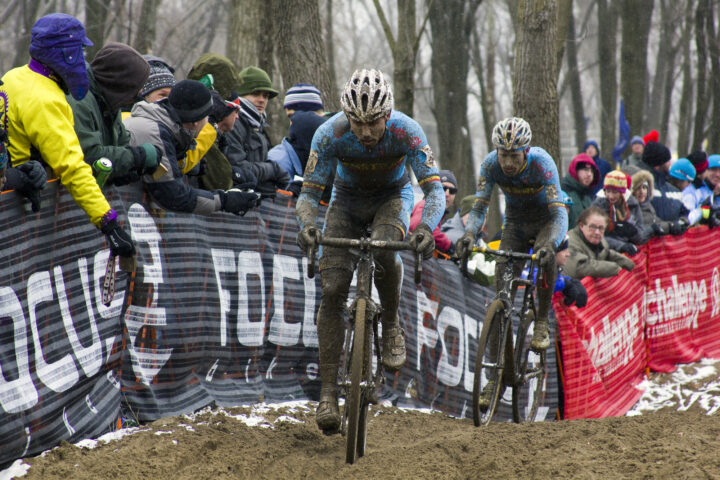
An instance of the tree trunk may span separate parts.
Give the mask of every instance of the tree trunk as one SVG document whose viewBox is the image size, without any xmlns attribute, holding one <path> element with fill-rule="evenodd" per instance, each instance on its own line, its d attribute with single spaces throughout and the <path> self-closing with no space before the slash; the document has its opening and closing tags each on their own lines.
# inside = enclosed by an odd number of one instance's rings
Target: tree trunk
<svg viewBox="0 0 720 480">
<path fill-rule="evenodd" d="M 479 1 L 454 0 L 431 3 L 429 15 L 432 37 L 431 73 L 433 89 L 434 113 L 437 125 L 439 144 L 436 149 L 436 155 L 442 168 L 452 170 L 458 180 L 458 193 L 456 198 L 461 198 L 476 190 L 467 112 L 467 79 L 469 67 L 469 49 L 470 37 Z"/>
<path fill-rule="evenodd" d="M 137 33 L 133 46 L 137 51 L 143 54 L 151 53 L 155 39 L 157 16 L 158 9 L 162 0 L 143 0 L 139 21 Z"/>
<path fill-rule="evenodd" d="M 325 25 L 325 49 L 328 61 L 328 72 L 330 79 L 330 89 L 326 92 L 323 93 L 328 96 L 328 101 L 330 96 L 334 96 L 334 102 L 338 102 L 337 79 L 334 52 L 334 41 L 333 0 L 326 0 L 326 16 L 327 14 Z M 334 111 L 335 108 L 331 109 L 326 106 L 326 111 Z"/>
<path fill-rule="evenodd" d="M 99 0 L 86 0 L 85 5 L 85 22 L 86 34 L 95 45 L 86 48 L 85 55 L 88 60 L 92 60 L 105 43 L 105 21 L 110 14 L 106 6 L 106 2 Z"/>
<path fill-rule="evenodd" d="M 691 146 L 691 151 L 701 149 L 702 143 L 705 136 L 705 124 L 707 116 L 708 108 L 707 67 L 708 62 L 707 43 L 705 28 L 705 18 L 711 14 L 711 0 L 700 0 L 695 13 L 695 37 L 697 56 L 697 76 L 695 83 L 697 86 L 695 116 Z"/>
<path fill-rule="evenodd" d="M 13 67 L 23 65 L 29 61 L 29 48 L 30 44 L 32 27 L 37 20 L 40 7 L 40 2 L 36 0 L 23 0 L 20 9 L 20 17 L 19 21 L 20 32 L 17 37 L 15 43 L 15 55 L 12 64 Z"/>
<path fill-rule="evenodd" d="M 671 82 L 674 75 L 676 60 L 678 40 L 679 35 L 677 35 L 681 28 L 679 21 L 683 16 L 678 14 L 676 4 L 668 5 L 666 0 L 660 0 L 661 25 L 660 38 L 664 39 L 659 44 L 656 66 L 651 93 L 648 100 L 647 119 L 658 119 L 659 123 L 653 126 L 660 132 L 660 138 L 668 138 L 668 125 L 664 118 L 664 113 L 669 111 L 672 101 L 671 96 L 667 96 L 668 91 L 672 93 L 672 86 L 666 83 Z"/>
<path fill-rule="evenodd" d="M 328 58 L 322 36 L 322 30 L 318 0 L 295 0 L 285 4 L 275 16 L 277 24 L 277 35 L 276 39 L 277 57 L 283 88 L 286 89 L 297 83 L 312 83 L 321 91 L 325 108 L 332 111 L 337 110 L 339 106 L 338 95 L 329 75 Z"/>
<path fill-rule="evenodd" d="M 654 0 L 622 0 L 621 89 L 621 97 L 624 101 L 627 120 L 633 131 L 641 131 L 645 130 L 644 114 L 647 86 L 647 57 L 648 43 Z M 654 129 L 657 125 L 651 125 Z"/>
<path fill-rule="evenodd" d="M 677 144 L 676 148 L 678 152 L 689 152 L 692 121 L 692 102 L 694 82 L 692 75 L 690 43 L 692 37 L 691 33 L 693 21 L 692 20 L 694 5 L 694 1 L 688 1 L 686 6 L 684 32 L 681 43 L 683 51 L 682 76 L 683 80 L 679 108 L 678 133 Z"/>
<path fill-rule="evenodd" d="M 280 17 L 279 13 L 288 9 L 292 5 L 296 5 L 295 1 L 286 3 L 282 0 L 267 0 L 261 4 L 261 13 L 259 27 L 256 38 L 257 56 L 258 60 L 256 66 L 264 70 L 269 76 L 275 89 L 279 90 L 279 96 L 269 102 L 266 111 L 268 122 L 270 126 L 266 131 L 273 145 L 278 144 L 288 131 L 289 123 L 282 106 L 284 96 L 284 92 L 279 73 L 275 63 L 275 51 L 276 39 L 279 34 L 279 26 L 278 21 Z M 244 65 L 241 69 L 250 65 Z"/>
<path fill-rule="evenodd" d="M 618 102 L 617 63 L 617 27 L 619 14 L 617 1 L 610 0 L 610 6 L 607 0 L 598 0 L 598 46 L 601 116 L 601 152 L 611 152 L 616 141 L 616 119 Z M 631 130 L 640 133 L 640 126 L 631 124 Z"/>
<path fill-rule="evenodd" d="M 575 133 L 575 142 L 577 151 L 580 152 L 587 138 L 585 117 L 579 67 L 578 67 L 575 25 L 574 17 L 572 8 L 567 12 L 569 17 L 566 38 L 566 43 L 565 56 L 567 60 L 567 74 L 570 86 Z"/>
<path fill-rule="evenodd" d="M 709 151 L 715 153 L 720 151 L 720 118 L 720 44 L 720 32 L 715 32 L 715 10 L 717 7 L 717 2 L 711 4 L 709 14 L 706 18 L 706 33 L 708 37 L 710 46 L 709 50 L 712 79 L 710 84 L 712 101 L 711 114 L 711 128 L 709 134 Z"/>
<path fill-rule="evenodd" d="M 479 100 L 484 128 L 484 134 L 486 150 L 490 151 L 494 149 L 491 138 L 493 126 L 496 122 L 494 91 L 494 44 L 493 35 L 489 34 L 485 50 L 486 58 L 484 62 L 480 50 L 480 34 L 474 29 L 472 36 L 472 65 L 478 81 L 480 91 Z M 492 29 L 492 17 L 490 17 L 488 28 Z"/>
<path fill-rule="evenodd" d="M 522 117 L 530 124 L 533 134 L 532 144 L 544 148 L 558 164 L 560 159 L 557 84 L 557 68 L 556 64 L 557 52 L 557 4 L 552 0 L 520 0 L 517 18 L 515 74 L 513 83 L 514 115 Z"/>
<path fill-rule="evenodd" d="M 258 39 L 264 2 L 260 0 L 228 0 L 228 21 L 226 47 L 226 55 L 236 66 L 240 70 L 245 67 L 258 65 Z"/>
</svg>

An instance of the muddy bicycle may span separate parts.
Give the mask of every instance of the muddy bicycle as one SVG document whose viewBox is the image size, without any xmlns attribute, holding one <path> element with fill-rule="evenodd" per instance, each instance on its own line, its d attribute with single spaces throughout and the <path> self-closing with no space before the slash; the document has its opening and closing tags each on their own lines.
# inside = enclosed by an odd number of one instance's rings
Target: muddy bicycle
<svg viewBox="0 0 720 480">
<path fill-rule="evenodd" d="M 365 455 L 369 404 L 377 402 L 377 393 L 385 381 L 382 365 L 382 343 L 377 331 L 380 320 L 381 307 L 372 298 L 372 289 L 375 266 L 373 258 L 373 249 L 402 250 L 415 250 L 408 242 L 398 241 L 372 240 L 368 231 L 365 236 L 357 239 L 323 237 L 319 243 L 324 246 L 344 248 L 357 256 L 357 286 L 349 311 L 351 329 L 345 337 L 344 353 L 338 381 L 339 393 L 345 400 L 341 423 L 341 432 L 346 438 L 346 462 L 352 464 L 359 457 Z M 420 283 L 422 268 L 422 254 L 416 253 L 414 282 Z M 308 256 L 308 277 L 314 278 L 316 250 L 311 249 Z"/>
<path fill-rule="evenodd" d="M 517 423 L 534 421 L 541 403 L 546 372 L 546 354 L 544 350 L 537 352 L 530 348 L 532 335 L 529 330 L 536 317 L 536 304 L 535 300 L 536 278 L 543 281 L 544 275 L 537 263 L 537 256 L 533 254 L 490 249 L 484 246 L 474 247 L 473 251 L 507 258 L 500 289 L 488 307 L 478 345 L 475 366 L 473 389 L 473 419 L 475 426 L 488 425 L 506 388 L 512 388 L 512 419 Z M 515 277 L 513 266 L 518 261 L 527 266 L 527 278 Z M 514 294 L 518 287 L 524 287 L 522 306 L 517 310 L 513 303 Z M 518 328 L 513 341 L 513 317 L 519 318 Z M 466 273 L 467 258 L 463 258 L 461 266 Z M 487 388 L 488 395 L 482 395 Z"/>
</svg>

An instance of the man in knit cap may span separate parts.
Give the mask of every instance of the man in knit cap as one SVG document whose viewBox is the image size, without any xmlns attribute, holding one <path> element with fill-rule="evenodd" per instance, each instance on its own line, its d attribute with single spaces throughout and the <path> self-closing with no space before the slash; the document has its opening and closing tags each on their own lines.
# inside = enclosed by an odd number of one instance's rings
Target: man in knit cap
<svg viewBox="0 0 720 480">
<path fill-rule="evenodd" d="M 112 161 L 113 167 L 108 180 L 111 184 L 123 185 L 138 181 L 144 173 L 154 173 L 159 161 L 158 149 L 149 143 L 136 146 L 130 146 L 130 136 L 123 124 L 120 112 L 121 107 L 130 105 L 135 101 L 138 91 L 145 83 L 151 68 L 146 60 L 130 46 L 120 43 L 110 42 L 97 53 L 88 70 L 89 84 L 90 88 L 88 93 L 81 101 L 68 96 L 68 101 L 73 109 L 74 125 L 86 162 L 92 165 L 98 159 L 104 157 Z"/>
<path fill-rule="evenodd" d="M 286 92 L 283 106 L 286 114 L 290 118 L 297 111 L 302 111 L 313 112 L 320 116 L 324 116 L 324 110 L 320 91 L 313 85 L 304 83 L 300 83 L 293 86 Z"/>
<path fill-rule="evenodd" d="M 268 153 L 272 144 L 266 132 L 268 127 L 267 121 L 266 108 L 269 101 L 277 96 L 278 92 L 273 87 L 269 76 L 265 71 L 257 67 L 252 66 L 244 68 L 239 74 L 240 83 L 237 89 L 238 98 L 230 99 L 239 105 L 239 117 L 231 131 L 226 134 L 227 142 L 223 152 L 233 166 L 244 170 L 250 168 L 257 179 L 257 191 L 267 196 L 274 196 L 277 189 L 284 189 L 290 182 L 290 175 L 278 164 L 268 160 Z"/>
<path fill-rule="evenodd" d="M 139 96 L 147 102 L 151 103 L 161 99 L 168 97 L 172 88 L 176 82 L 174 75 L 174 69 L 162 58 L 151 55 L 143 55 L 143 58 L 147 61 L 150 66 L 150 73 L 145 83 L 141 89 Z"/>
<path fill-rule="evenodd" d="M 632 137 L 630 142 L 631 154 L 623 160 L 623 165 L 630 165 L 638 168 L 642 158 L 642 154 L 645 144 L 645 142 L 642 137 L 636 135 Z"/>
<path fill-rule="evenodd" d="M 698 204 L 702 204 L 712 193 L 705 181 L 709 164 L 707 152 L 699 150 L 687 155 L 688 160 L 691 162 L 695 169 L 696 175 L 692 185 L 694 188 L 694 194 Z"/>
<path fill-rule="evenodd" d="M 640 167 L 650 172 L 653 175 L 655 191 L 660 195 L 655 195 L 651 201 L 655 209 L 658 216 L 663 220 L 674 222 L 680 221 L 676 228 L 687 228 L 688 224 L 687 216 L 688 212 L 682 202 L 682 195 L 680 191 L 668 182 L 667 177 L 670 168 L 671 158 L 671 154 L 668 148 L 663 144 L 658 142 L 651 141 L 647 142 L 643 151 Z"/>
</svg>

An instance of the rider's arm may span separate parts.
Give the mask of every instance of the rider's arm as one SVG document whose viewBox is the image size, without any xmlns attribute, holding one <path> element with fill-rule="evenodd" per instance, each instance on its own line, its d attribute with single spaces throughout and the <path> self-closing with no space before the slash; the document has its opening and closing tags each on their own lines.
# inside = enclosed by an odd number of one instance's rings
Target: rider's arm
<svg viewBox="0 0 720 480">
<path fill-rule="evenodd" d="M 336 156 L 332 147 L 333 143 L 333 137 L 332 122 L 327 122 L 318 128 L 313 138 L 309 158 L 303 175 L 304 179 L 302 187 L 296 206 L 296 219 L 301 230 L 308 224 L 315 224 L 320 201 L 329 178 L 336 167 Z"/>
<path fill-rule="evenodd" d="M 551 228 L 550 237 L 553 242 L 553 246 L 556 248 L 561 244 L 567 234 L 568 226 L 568 217 L 566 208 L 560 194 L 561 188 L 557 168 L 551 156 L 541 149 L 537 148 L 533 148 L 530 153 L 534 156 L 534 161 L 538 161 L 543 171 L 545 200 L 551 216 Z"/>
<path fill-rule="evenodd" d="M 474 203 L 467 221 L 466 232 L 470 232 L 476 237 L 485 220 L 485 216 L 488 208 L 495 180 L 492 174 L 492 165 L 497 164 L 497 152 L 492 150 L 484 160 L 481 166 L 478 181 L 475 204 Z"/>
<path fill-rule="evenodd" d="M 432 231 L 438 225 L 445 211 L 445 197 L 433 153 L 421 128 L 416 122 L 409 120 L 406 126 L 407 134 L 413 139 L 406 153 L 406 159 L 413 171 L 424 194 L 425 203 L 420 222 L 426 224 Z"/>
</svg>

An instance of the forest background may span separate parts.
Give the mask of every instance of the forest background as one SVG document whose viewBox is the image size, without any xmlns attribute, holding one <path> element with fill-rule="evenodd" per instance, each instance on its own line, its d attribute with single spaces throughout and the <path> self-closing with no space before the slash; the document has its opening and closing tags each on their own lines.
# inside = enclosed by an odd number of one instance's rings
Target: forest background
<svg viewBox="0 0 720 480">
<path fill-rule="evenodd" d="M 423 126 L 441 168 L 453 170 L 460 182 L 458 198 L 474 192 L 477 170 L 491 147 L 490 132 L 497 120 L 513 115 L 524 117 L 531 124 L 534 145 L 543 147 L 554 157 L 562 176 L 572 158 L 590 138 L 599 142 L 601 156 L 612 162 L 612 152 L 619 139 L 619 117 L 622 103 L 630 135 L 643 135 L 654 128 L 677 157 L 698 149 L 720 154 L 720 0 L 179 0 L 0 0 L 0 73 L 27 62 L 31 28 L 37 18 L 57 10 L 81 18 L 94 45 L 85 51 L 89 61 L 107 41 L 125 42 L 141 52 L 161 56 L 176 68 L 176 77 L 181 80 L 201 54 L 210 51 L 228 56 L 240 69 L 254 64 L 267 71 L 280 92 L 299 82 L 313 83 L 322 90 L 327 111 L 338 110 L 340 88 L 355 68 L 378 68 L 391 77 L 395 92 L 395 108 L 414 117 Z M 282 95 L 268 108 L 272 139 L 277 143 L 287 132 L 288 122 L 282 111 Z M 498 224 L 497 209 L 491 209 L 489 231 Z"/>
</svg>

